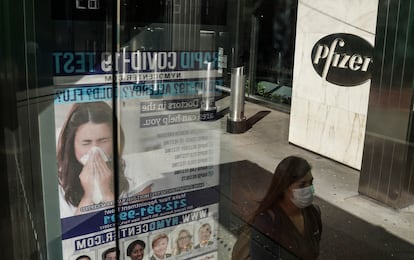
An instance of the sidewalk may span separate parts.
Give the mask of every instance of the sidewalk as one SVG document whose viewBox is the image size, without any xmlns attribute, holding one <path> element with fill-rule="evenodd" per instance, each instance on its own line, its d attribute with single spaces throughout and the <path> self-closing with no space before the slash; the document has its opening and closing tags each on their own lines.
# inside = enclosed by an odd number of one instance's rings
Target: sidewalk
<svg viewBox="0 0 414 260">
<path fill-rule="evenodd" d="M 331 222 L 326 225 L 333 224 L 330 236 L 337 237 L 337 243 L 341 243 L 341 235 L 344 231 L 351 237 L 354 230 L 356 235 L 366 234 L 366 238 L 355 237 L 355 242 L 362 239 L 373 242 L 378 241 L 378 244 L 371 244 L 372 249 L 393 246 L 395 250 L 402 250 L 409 255 L 414 258 L 414 205 L 400 210 L 396 210 L 358 194 L 359 171 L 291 144 L 288 142 L 289 114 L 273 110 L 246 101 L 245 110 L 245 116 L 250 118 L 260 112 L 265 116 L 254 124 L 251 129 L 242 134 L 230 134 L 226 132 L 226 125 L 227 115 L 220 119 L 222 132 L 221 141 L 221 164 L 244 160 L 252 162 L 272 173 L 280 160 L 289 155 L 299 155 L 308 160 L 312 165 L 316 195 L 324 213 L 324 207 L 328 207 L 325 212 L 329 215 L 324 215 L 325 220 Z M 392 243 L 380 238 L 371 235 L 381 236 L 373 231 L 373 227 L 379 228 L 394 237 Z M 216 103 L 220 110 L 228 106 L 228 100 L 224 99 Z M 330 245 L 335 242 L 330 237 Z M 401 247 L 395 244 L 400 240 Z"/>
</svg>

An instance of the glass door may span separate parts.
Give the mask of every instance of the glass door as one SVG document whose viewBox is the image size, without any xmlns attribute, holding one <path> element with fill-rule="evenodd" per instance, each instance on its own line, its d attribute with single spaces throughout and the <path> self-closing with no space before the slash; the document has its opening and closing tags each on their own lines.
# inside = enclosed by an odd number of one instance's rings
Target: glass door
<svg viewBox="0 0 414 260">
<path fill-rule="evenodd" d="M 58 190 L 63 259 L 116 259 L 161 259 L 174 256 L 179 259 L 206 257 L 217 258 L 218 202 L 220 140 L 215 101 L 222 96 L 216 87 L 223 85 L 224 46 L 220 45 L 221 35 L 225 34 L 226 1 L 167 1 L 151 2 L 129 1 L 107 2 L 95 0 L 70 2 L 61 9 L 60 4 L 52 5 L 55 42 L 52 55 L 53 63 L 53 83 L 55 94 L 53 104 L 56 135 L 57 181 L 55 186 Z"/>
<path fill-rule="evenodd" d="M 229 219 L 228 207 L 223 214 L 219 190 L 231 189 L 226 186 L 221 187 L 220 154 L 221 119 L 230 103 L 228 93 L 222 91 L 230 86 L 230 68 L 240 66 L 241 54 L 248 47 L 253 58 L 249 66 L 250 71 L 256 70 L 255 78 L 259 79 L 263 75 L 255 68 L 261 63 L 262 42 L 257 29 L 252 46 L 243 42 L 246 31 L 243 24 L 253 16 L 259 29 L 263 27 L 260 12 L 251 12 L 250 4 L 243 1 L 195 0 L 133 1 L 72 0 L 58 1 L 7 1 L 2 2 L 3 27 L 2 79 L 10 88 L 3 88 L 3 122 L 2 135 L 8 152 L 4 154 L 7 174 L 3 176 L 5 185 L 8 220 L 7 240 L 12 242 L 9 259 L 62 259 L 66 260 L 129 259 L 161 259 L 166 256 L 181 259 L 218 259 L 223 251 L 219 251 L 219 216 Z M 15 219 L 21 222 L 21 226 L 12 224 Z"/>
</svg>

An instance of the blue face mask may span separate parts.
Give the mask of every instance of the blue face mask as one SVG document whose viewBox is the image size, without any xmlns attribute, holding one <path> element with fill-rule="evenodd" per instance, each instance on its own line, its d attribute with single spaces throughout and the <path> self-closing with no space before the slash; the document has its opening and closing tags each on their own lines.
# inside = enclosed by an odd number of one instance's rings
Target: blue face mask
<svg viewBox="0 0 414 260">
<path fill-rule="evenodd" d="M 291 197 L 291 201 L 299 208 L 303 208 L 307 207 L 311 205 L 313 201 L 314 192 L 314 188 L 313 185 L 310 185 L 310 186 L 303 188 L 294 189 L 292 190 L 293 196 Z"/>
</svg>

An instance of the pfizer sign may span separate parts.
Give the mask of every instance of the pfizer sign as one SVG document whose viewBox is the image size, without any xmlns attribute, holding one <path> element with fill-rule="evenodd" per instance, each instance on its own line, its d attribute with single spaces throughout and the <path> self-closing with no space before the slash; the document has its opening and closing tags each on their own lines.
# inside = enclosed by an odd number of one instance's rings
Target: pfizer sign
<svg viewBox="0 0 414 260">
<path fill-rule="evenodd" d="M 372 54 L 373 47 L 369 42 L 355 35 L 349 34 L 342 33 L 338 34 L 332 34 L 324 37 L 315 44 L 312 50 L 312 63 L 315 70 L 321 77 L 331 83 L 342 86 L 356 86 L 365 82 L 371 78 L 371 69 L 373 61 Z"/>
</svg>

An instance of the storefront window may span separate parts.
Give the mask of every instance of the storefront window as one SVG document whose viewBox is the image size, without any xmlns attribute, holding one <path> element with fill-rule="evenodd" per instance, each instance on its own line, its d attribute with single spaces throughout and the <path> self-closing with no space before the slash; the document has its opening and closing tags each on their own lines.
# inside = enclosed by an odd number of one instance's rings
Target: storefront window
<svg viewBox="0 0 414 260">
<path fill-rule="evenodd" d="M 240 57 L 241 61 L 248 70 L 248 92 L 255 97 L 264 100 L 284 106 L 288 109 L 291 102 L 291 94 L 293 70 L 293 64 L 297 6 L 297 2 L 289 0 L 287 1 L 269 1 L 249 2 L 246 6 L 243 22 L 246 28 L 243 34 L 243 42 L 245 43 L 241 49 Z"/>
<path fill-rule="evenodd" d="M 362 256 L 407 259 L 412 255 L 412 176 L 411 141 L 403 134 L 411 131 L 411 93 L 413 77 L 410 73 L 412 36 L 412 8 L 410 3 L 380 1 L 358 4 L 358 14 L 344 1 L 333 1 L 259 0 L 163 0 L 157 1 L 115 0 L 14 1 L 5 0 L 0 4 L 1 28 L 0 69 L 2 108 L 1 144 L 4 173 L 1 180 L 4 209 L 2 240 L 6 246 L 4 259 L 125 260 L 192 259 L 258 259 L 338 259 L 344 255 L 351 260 Z M 358 193 L 363 193 L 387 205 L 376 204 Z M 390 122 L 385 132 L 382 123 L 384 118 Z"/>
</svg>

